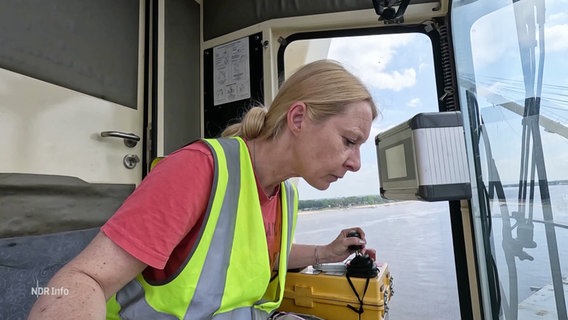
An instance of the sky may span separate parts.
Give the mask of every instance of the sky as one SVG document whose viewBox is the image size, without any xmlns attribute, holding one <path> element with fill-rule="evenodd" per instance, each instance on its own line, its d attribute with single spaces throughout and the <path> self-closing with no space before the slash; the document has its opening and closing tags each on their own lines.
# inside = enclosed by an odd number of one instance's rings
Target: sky
<svg viewBox="0 0 568 320">
<path fill-rule="evenodd" d="M 341 62 L 345 67 L 362 79 L 369 89 L 381 114 L 373 123 L 369 138 L 361 147 L 361 169 L 357 172 L 348 172 L 344 178 L 332 184 L 327 190 L 321 191 L 314 189 L 301 179 L 298 186 L 301 200 L 379 194 L 378 170 L 375 143 L 376 135 L 423 112 L 437 111 L 437 107 L 432 50 L 429 38 L 421 34 L 399 34 L 395 35 L 380 35 L 332 39 L 327 57 Z M 499 168 L 501 180 L 506 183 L 513 183 L 519 180 L 522 128 L 519 116 L 497 105 L 486 97 L 497 94 L 517 103 L 523 104 L 525 91 L 516 30 L 494 27 L 506 19 L 514 19 L 513 9 L 509 6 L 477 21 L 470 30 L 471 41 L 475 45 L 472 51 L 478 88 L 478 97 L 482 115 L 487 123 L 487 130 L 492 137 L 492 152 Z M 565 36 L 568 32 L 568 14 L 557 8 L 563 8 L 568 4 L 567 0 L 547 1 L 544 44 L 546 49 L 542 95 L 542 115 L 568 126 L 568 106 L 567 99 L 568 79 L 564 73 L 556 70 L 568 70 L 568 43 Z M 547 163 L 548 180 L 568 179 L 568 139 L 541 129 L 544 153 Z M 521 9 L 530 13 L 531 7 Z M 471 75 L 458 74 L 458 76 L 471 77 Z M 538 60 L 538 46 L 535 52 Z"/>
<path fill-rule="evenodd" d="M 327 190 L 322 191 L 312 188 L 301 178 L 298 187 L 301 199 L 316 199 L 379 194 L 378 170 L 375 143 L 375 136 L 381 132 L 395 125 L 407 120 L 417 113 L 437 110 L 431 45 L 429 39 L 423 34 L 399 34 L 397 35 L 380 35 L 333 39 L 330 46 L 328 58 L 340 61 L 345 67 L 359 77 L 368 87 L 379 110 L 380 115 L 373 123 L 369 138 L 361 147 L 361 169 L 357 172 L 348 172 L 344 178 L 332 184 Z"/>
<path fill-rule="evenodd" d="M 506 6 L 480 19 L 473 24 L 471 31 L 472 53 L 476 72 L 475 79 L 478 86 L 478 99 L 482 108 L 481 113 L 487 124 L 487 131 L 500 138 L 491 140 L 491 150 L 500 170 L 501 180 L 505 183 L 513 183 L 519 180 L 521 147 L 523 136 L 523 130 L 517 114 L 500 107 L 491 105 L 504 100 L 524 105 L 525 87 L 523 69 L 519 51 L 519 38 L 514 27 L 515 13 L 512 6 Z M 566 35 L 568 31 L 568 15 L 565 11 L 568 0 L 550 0 L 537 2 L 545 5 L 544 38 L 540 39 L 537 23 L 535 33 L 520 41 L 529 47 L 534 56 L 533 61 L 538 72 L 541 46 L 545 49 L 540 114 L 553 122 L 568 126 L 568 79 L 564 73 L 568 68 Z M 548 180 L 568 180 L 568 138 L 552 132 L 552 128 L 546 127 L 544 131 L 540 129 Z M 536 11 L 531 1 L 522 1 L 515 4 L 517 13 L 524 16 L 530 16 Z M 535 71 L 534 80 L 535 84 L 526 86 L 536 91 L 538 79 Z M 493 26 L 497 24 L 501 25 L 497 32 Z"/>
</svg>

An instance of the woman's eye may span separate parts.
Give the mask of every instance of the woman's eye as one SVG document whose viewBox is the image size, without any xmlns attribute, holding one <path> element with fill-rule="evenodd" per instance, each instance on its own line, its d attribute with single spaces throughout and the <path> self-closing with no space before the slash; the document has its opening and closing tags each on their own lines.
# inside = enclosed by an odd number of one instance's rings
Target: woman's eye
<svg viewBox="0 0 568 320">
<path fill-rule="evenodd" d="M 344 137 L 344 143 L 348 146 L 354 145 L 355 143 L 355 141 L 348 138 Z"/>
</svg>

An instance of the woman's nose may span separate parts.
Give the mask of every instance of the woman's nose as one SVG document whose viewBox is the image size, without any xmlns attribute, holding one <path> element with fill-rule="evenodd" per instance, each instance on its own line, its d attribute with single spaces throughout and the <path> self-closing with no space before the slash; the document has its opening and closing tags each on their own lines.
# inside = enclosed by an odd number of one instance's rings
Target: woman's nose
<svg viewBox="0 0 568 320">
<path fill-rule="evenodd" d="M 352 150 L 352 151 L 347 159 L 344 164 L 347 169 L 347 170 L 355 172 L 359 170 L 361 166 L 360 153 L 359 147 Z"/>
</svg>

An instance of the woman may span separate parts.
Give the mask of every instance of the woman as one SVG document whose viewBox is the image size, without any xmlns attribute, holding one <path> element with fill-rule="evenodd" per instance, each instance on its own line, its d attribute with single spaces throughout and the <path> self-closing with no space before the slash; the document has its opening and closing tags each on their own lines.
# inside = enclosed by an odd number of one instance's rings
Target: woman
<svg viewBox="0 0 568 320">
<path fill-rule="evenodd" d="M 222 135 L 226 138 L 200 140 L 173 153 L 160 162 L 106 224 L 88 247 L 54 276 L 48 286 L 68 288 L 69 296 L 42 296 L 31 311 L 30 319 L 98 318 L 119 319 L 266 319 L 279 305 L 282 299 L 286 270 L 319 263 L 344 261 L 353 252 L 348 246 L 359 245 L 365 250 L 365 233 L 359 228 L 343 229 L 335 240 L 324 246 L 292 244 L 297 211 L 297 193 L 289 178 L 301 177 L 314 187 L 323 191 L 349 171 L 357 171 L 360 167 L 359 147 L 369 137 L 372 120 L 377 116 L 376 108 L 369 93 L 359 80 L 334 61 L 321 60 L 302 67 L 283 84 L 269 109 L 260 106 L 250 109 L 239 123 L 228 127 Z M 360 233 L 361 239 L 346 236 L 352 229 Z M 374 249 L 367 251 L 374 260 Z"/>
</svg>

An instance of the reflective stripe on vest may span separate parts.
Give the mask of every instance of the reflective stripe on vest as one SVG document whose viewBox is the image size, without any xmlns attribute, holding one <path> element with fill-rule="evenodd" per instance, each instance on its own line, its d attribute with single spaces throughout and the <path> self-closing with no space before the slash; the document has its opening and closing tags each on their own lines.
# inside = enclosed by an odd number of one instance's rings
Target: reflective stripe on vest
<svg viewBox="0 0 568 320">
<path fill-rule="evenodd" d="M 214 174 L 212 190 L 203 226 L 194 247 L 180 271 L 172 280 L 162 284 L 150 284 L 140 275 L 116 294 L 116 301 L 120 307 L 119 315 L 121 319 L 213 319 L 217 320 L 232 319 L 266 319 L 271 311 L 279 306 L 283 296 L 287 262 L 296 221 L 297 205 L 297 191 L 288 181 L 281 184 L 282 225 L 278 281 L 270 282 L 270 268 L 266 240 L 254 174 L 247 147 L 241 138 L 224 138 L 222 139 L 204 140 L 211 148 L 214 159 Z M 239 267 L 220 267 L 242 264 L 241 254 L 258 254 L 254 263 L 250 264 L 251 270 L 239 271 Z M 254 300 L 242 301 L 243 297 L 249 298 L 255 296 Z M 231 253 L 235 250 L 241 251 L 232 258 Z M 245 286 L 239 286 L 241 278 L 243 283 L 250 282 Z M 247 277 L 242 276 L 245 271 Z"/>
</svg>

